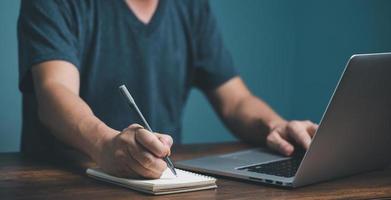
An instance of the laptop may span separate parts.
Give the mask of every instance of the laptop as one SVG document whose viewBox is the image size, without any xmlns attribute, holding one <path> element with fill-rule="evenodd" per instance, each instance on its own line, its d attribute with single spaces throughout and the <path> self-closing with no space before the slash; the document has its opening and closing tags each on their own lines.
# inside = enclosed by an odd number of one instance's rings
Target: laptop
<svg viewBox="0 0 391 200">
<path fill-rule="evenodd" d="M 373 170 L 385 168 L 390 164 L 391 154 L 391 53 L 379 53 L 377 54 L 367 54 L 353 55 L 349 60 L 334 92 L 308 150 L 302 153 L 298 152 L 290 157 L 286 157 L 265 148 L 256 148 L 227 154 L 211 156 L 176 162 L 176 167 L 206 173 L 230 177 L 286 187 L 297 187 Z"/>
</svg>

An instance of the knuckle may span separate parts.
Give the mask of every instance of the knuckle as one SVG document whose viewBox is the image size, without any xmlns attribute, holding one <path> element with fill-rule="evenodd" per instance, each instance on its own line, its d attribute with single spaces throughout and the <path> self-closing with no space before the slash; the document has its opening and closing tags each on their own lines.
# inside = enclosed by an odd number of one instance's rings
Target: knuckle
<svg viewBox="0 0 391 200">
<path fill-rule="evenodd" d="M 272 143 L 273 141 L 273 134 L 269 134 L 266 139 L 267 143 Z"/>
<path fill-rule="evenodd" d="M 124 130 L 125 133 L 126 131 L 126 133 L 134 135 L 138 133 L 139 131 L 143 129 L 143 127 L 141 125 L 137 124 L 133 124 L 131 125 Z"/>
<path fill-rule="evenodd" d="M 123 136 L 119 137 L 119 144 L 123 146 L 126 146 L 130 144 L 131 143 L 130 140 L 132 140 L 128 137 L 126 136 L 128 135 L 121 135 Z"/>
<path fill-rule="evenodd" d="M 119 141 L 122 142 L 127 142 L 127 138 L 126 134 L 121 134 L 119 138 Z"/>
<path fill-rule="evenodd" d="M 167 141 L 168 141 L 170 146 L 173 144 L 173 139 L 170 135 L 166 135 Z"/>
<path fill-rule="evenodd" d="M 295 130 L 296 130 L 298 126 L 298 122 L 297 121 L 293 121 L 289 123 L 287 127 L 287 128 L 289 132 L 295 132 Z"/>
<path fill-rule="evenodd" d="M 164 147 L 160 149 L 156 152 L 158 157 L 163 157 L 167 155 L 169 151 L 170 150 L 166 147 Z"/>
<path fill-rule="evenodd" d="M 272 143 L 276 140 L 276 134 L 278 133 L 275 132 L 270 133 L 266 138 L 266 141 Z"/>
<path fill-rule="evenodd" d="M 140 124 L 135 123 L 130 125 L 129 124 L 128 129 L 134 129 L 142 127 Z"/>
<path fill-rule="evenodd" d="M 143 157 L 143 162 L 142 160 L 144 167 L 148 167 L 147 168 L 151 166 L 152 166 L 153 162 L 154 164 L 154 160 L 152 156 L 153 155 L 148 154 L 144 154 Z"/>
<path fill-rule="evenodd" d="M 128 127 L 126 129 L 125 127 L 122 131 L 122 133 L 125 133 L 121 135 L 123 135 L 132 133 L 132 129 Z"/>
<path fill-rule="evenodd" d="M 290 122 L 290 126 L 292 127 L 296 127 L 301 123 L 299 121 L 295 120 L 294 120 Z"/>
</svg>

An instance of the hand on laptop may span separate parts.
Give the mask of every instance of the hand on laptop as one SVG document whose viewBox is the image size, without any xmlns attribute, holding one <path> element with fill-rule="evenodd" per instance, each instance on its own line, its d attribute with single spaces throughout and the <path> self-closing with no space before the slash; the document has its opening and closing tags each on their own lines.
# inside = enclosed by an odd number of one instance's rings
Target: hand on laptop
<svg viewBox="0 0 391 200">
<path fill-rule="evenodd" d="M 104 140 L 101 150 L 96 157 L 98 165 L 102 168 L 102 170 L 110 174 L 120 177 L 132 178 L 141 176 L 147 178 L 159 178 L 164 170 L 168 167 L 162 158 L 170 154 L 170 149 L 173 143 L 172 138 L 168 135 L 154 133 L 154 134 L 145 129 L 141 125 L 133 124 L 121 132 Z"/>
<path fill-rule="evenodd" d="M 316 131 L 319 126 L 310 121 L 289 121 L 277 125 L 273 128 L 269 134 L 266 139 L 267 145 L 272 149 L 276 150 L 284 155 L 289 156 L 294 152 L 295 148 L 295 144 L 296 144 L 302 147 L 306 150 L 309 148 L 312 138 Z"/>
</svg>

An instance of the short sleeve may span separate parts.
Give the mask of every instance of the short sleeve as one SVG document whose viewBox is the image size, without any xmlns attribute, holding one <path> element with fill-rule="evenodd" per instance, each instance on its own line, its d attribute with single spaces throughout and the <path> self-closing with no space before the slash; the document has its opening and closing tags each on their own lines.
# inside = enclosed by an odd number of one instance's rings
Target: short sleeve
<svg viewBox="0 0 391 200">
<path fill-rule="evenodd" d="M 194 65 L 195 69 L 194 85 L 202 90 L 210 90 L 215 88 L 232 78 L 238 74 L 234 67 L 232 58 L 229 52 L 224 45 L 222 37 L 215 18 L 212 12 L 208 1 L 198 1 L 202 2 L 196 25 L 197 30 L 196 30 L 194 35 L 195 51 Z"/>
<path fill-rule="evenodd" d="M 19 87 L 22 92 L 31 92 L 33 89 L 33 84 L 31 72 L 31 67 L 42 62 L 52 60 L 62 60 L 67 61 L 79 68 L 79 60 L 77 44 L 78 44 L 74 25 L 72 18 L 63 1 L 57 0 L 22 0 L 18 23 L 18 36 L 19 58 Z"/>
</svg>

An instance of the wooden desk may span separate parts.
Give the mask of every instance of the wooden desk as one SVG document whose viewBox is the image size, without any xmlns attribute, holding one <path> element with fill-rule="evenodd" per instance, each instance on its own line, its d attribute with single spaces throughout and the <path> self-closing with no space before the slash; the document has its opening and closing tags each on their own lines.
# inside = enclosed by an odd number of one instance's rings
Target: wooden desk
<svg viewBox="0 0 391 200">
<path fill-rule="evenodd" d="M 318 184 L 296 189 L 285 189 L 279 188 L 218 177 L 218 189 L 170 195 L 156 196 L 146 195 L 131 190 L 94 180 L 85 176 L 84 171 L 80 166 L 68 161 L 59 161 L 54 162 L 34 161 L 24 158 L 19 153 L 4 153 L 0 155 L 0 199 L 115 199 L 192 199 L 196 200 L 203 199 L 314 199 L 348 199 L 391 198 L 391 169 L 364 174 L 338 180 Z M 223 143 L 221 144 L 187 145 L 174 148 L 172 157 L 174 161 L 176 160 L 187 159 L 205 155 L 229 152 L 247 148 L 248 146 L 238 143 Z"/>
</svg>

